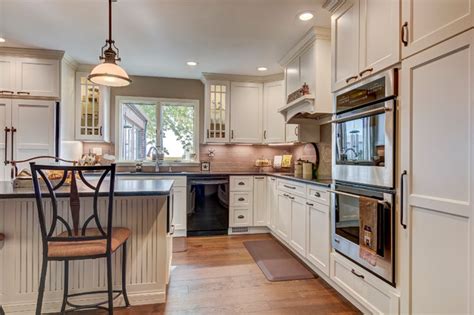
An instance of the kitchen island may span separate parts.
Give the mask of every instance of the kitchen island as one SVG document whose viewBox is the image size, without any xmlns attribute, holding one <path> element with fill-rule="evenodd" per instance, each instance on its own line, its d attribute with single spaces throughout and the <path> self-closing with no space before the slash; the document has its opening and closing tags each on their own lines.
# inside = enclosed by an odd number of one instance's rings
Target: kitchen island
<svg viewBox="0 0 474 315">
<path fill-rule="evenodd" d="M 145 179 L 136 180 L 131 178 L 117 177 L 115 185 L 114 216 L 113 221 L 115 226 L 127 227 L 131 229 L 131 235 L 128 241 L 127 260 L 127 288 L 130 301 L 132 305 L 159 303 L 165 302 L 171 259 L 171 238 L 169 234 L 168 214 L 168 200 L 173 188 L 173 180 Z M 5 234 L 5 240 L 0 242 L 0 303 L 7 313 L 29 314 L 34 312 L 38 288 L 42 249 L 36 205 L 32 188 L 15 189 L 11 182 L 0 182 L 0 233 Z M 70 292 L 104 290 L 106 286 L 106 276 L 105 259 L 71 262 L 69 283 Z M 59 312 L 63 291 L 63 262 L 50 262 L 48 270 L 43 308 L 43 312 Z M 92 191 L 79 183 L 78 188 L 81 201 L 81 223 L 92 212 Z M 69 198 L 69 188 L 66 186 L 57 191 L 58 201 L 58 213 L 69 221 L 70 217 Z M 113 256 L 114 284 L 118 289 L 121 284 L 120 270 L 121 254 L 120 249 Z M 83 297 L 75 302 L 87 304 L 104 299 L 104 295 L 97 297 Z M 107 200 L 99 197 L 99 209 L 105 209 Z M 114 302 L 116 306 L 124 304 L 121 297 Z M 56 231 L 63 232 L 63 226 L 58 226 Z M 50 202 L 45 198 L 46 207 Z"/>
</svg>

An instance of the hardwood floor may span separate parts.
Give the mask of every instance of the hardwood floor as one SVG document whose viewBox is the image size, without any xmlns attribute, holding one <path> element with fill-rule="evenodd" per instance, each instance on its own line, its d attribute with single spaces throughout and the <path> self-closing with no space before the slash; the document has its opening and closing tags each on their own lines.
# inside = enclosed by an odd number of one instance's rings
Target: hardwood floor
<svg viewBox="0 0 474 315">
<path fill-rule="evenodd" d="M 173 264 L 175 268 L 172 273 L 168 293 L 168 298 L 166 304 L 139 306 L 128 308 L 117 308 L 115 313 L 124 315 L 133 314 L 252 314 L 361 314 L 358 310 L 325 282 L 319 279 L 277 282 L 268 282 L 243 245 L 243 241 L 272 238 L 269 234 L 257 235 L 188 238 L 188 252 L 174 253 Z M 88 312 L 88 314 L 103 314 L 103 312 L 96 312 Z"/>
</svg>

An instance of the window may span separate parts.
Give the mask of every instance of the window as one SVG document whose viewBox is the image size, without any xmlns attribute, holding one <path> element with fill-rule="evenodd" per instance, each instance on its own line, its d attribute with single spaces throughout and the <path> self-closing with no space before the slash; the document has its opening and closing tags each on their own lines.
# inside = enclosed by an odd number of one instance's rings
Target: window
<svg viewBox="0 0 474 315">
<path fill-rule="evenodd" d="M 147 155 L 151 148 L 155 147 L 164 153 L 164 160 L 170 162 L 190 162 L 197 161 L 198 141 L 198 126 L 199 112 L 198 108 L 199 102 L 194 100 L 135 98 L 117 97 L 119 111 L 118 116 L 118 142 L 117 152 L 120 160 L 143 160 L 150 159 Z"/>
</svg>

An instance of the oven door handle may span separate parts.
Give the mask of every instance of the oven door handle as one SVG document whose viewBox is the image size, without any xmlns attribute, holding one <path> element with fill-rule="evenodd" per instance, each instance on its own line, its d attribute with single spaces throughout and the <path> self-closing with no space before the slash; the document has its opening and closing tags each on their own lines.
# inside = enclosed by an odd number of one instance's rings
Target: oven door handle
<svg viewBox="0 0 474 315">
<path fill-rule="evenodd" d="M 389 111 L 393 110 L 391 109 L 393 108 L 385 106 L 378 108 L 372 109 L 358 113 L 348 116 L 331 120 L 330 123 L 339 123 L 348 121 L 367 116 L 372 115 L 374 115 L 382 113 Z"/>
<path fill-rule="evenodd" d="M 355 198 L 358 199 L 360 199 L 360 196 L 358 195 L 353 194 L 339 191 L 333 190 L 328 190 L 328 192 L 340 195 L 342 195 Z M 387 204 L 386 202 L 381 200 L 377 200 L 378 203 L 385 206 Z"/>
</svg>

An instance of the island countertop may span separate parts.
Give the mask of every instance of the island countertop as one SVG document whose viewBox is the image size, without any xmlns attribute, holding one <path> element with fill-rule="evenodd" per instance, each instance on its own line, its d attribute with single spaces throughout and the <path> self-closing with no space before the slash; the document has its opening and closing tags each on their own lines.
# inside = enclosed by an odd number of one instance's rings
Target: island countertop
<svg viewBox="0 0 474 315">
<path fill-rule="evenodd" d="M 155 179 L 134 179 L 130 177 L 116 177 L 115 184 L 115 196 L 119 197 L 138 196 L 166 196 L 170 194 L 174 182 L 173 180 Z M 34 189 L 32 188 L 14 188 L 12 182 L 8 181 L 0 181 L 0 199 L 10 199 L 35 198 Z M 78 191 L 80 197 L 90 197 L 94 195 L 94 191 L 89 188 L 78 179 Z M 70 186 L 63 186 L 56 191 L 56 197 L 69 197 Z M 98 195 L 107 195 L 109 187 L 106 179 L 101 185 L 101 189 Z M 94 185 L 97 181 L 90 179 L 90 183 Z M 47 188 L 43 188 L 43 192 L 47 192 Z"/>
</svg>

